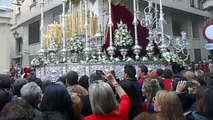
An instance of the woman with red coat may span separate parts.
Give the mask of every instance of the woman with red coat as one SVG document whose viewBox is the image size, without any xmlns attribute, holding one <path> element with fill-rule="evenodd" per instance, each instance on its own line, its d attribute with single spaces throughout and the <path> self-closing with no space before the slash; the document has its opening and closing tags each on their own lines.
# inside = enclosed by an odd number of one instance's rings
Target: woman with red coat
<svg viewBox="0 0 213 120">
<path fill-rule="evenodd" d="M 130 105 L 130 99 L 122 88 L 117 82 L 111 73 L 109 72 L 104 71 L 105 76 L 108 81 L 112 84 L 118 94 L 120 98 L 120 106 L 118 103 L 111 87 L 109 84 L 102 81 L 94 81 L 89 87 L 89 97 L 91 104 L 91 106 L 93 113 L 92 115 L 85 117 L 85 120 L 128 120 L 128 116 Z"/>
</svg>

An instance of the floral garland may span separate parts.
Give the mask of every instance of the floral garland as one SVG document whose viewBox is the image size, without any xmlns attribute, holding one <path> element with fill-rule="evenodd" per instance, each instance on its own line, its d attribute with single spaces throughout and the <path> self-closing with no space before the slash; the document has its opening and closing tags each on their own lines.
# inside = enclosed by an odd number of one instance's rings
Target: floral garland
<svg viewBox="0 0 213 120">
<path fill-rule="evenodd" d="M 30 63 L 31 66 L 34 67 L 38 67 L 44 64 L 44 60 L 41 58 L 33 58 Z"/>
<path fill-rule="evenodd" d="M 133 43 L 133 40 L 131 34 L 130 36 L 130 31 L 128 31 L 128 28 L 126 24 L 124 24 L 121 20 L 120 23 L 116 24 L 118 25 L 118 27 L 115 31 L 114 40 L 114 45 L 119 48 L 127 48 L 129 49 Z"/>
<path fill-rule="evenodd" d="M 163 60 L 167 62 L 168 64 L 172 64 L 170 63 L 174 62 L 180 65 L 186 66 L 186 64 L 183 59 L 179 57 L 179 55 L 171 51 L 170 52 L 166 52 L 162 53 Z"/>
<path fill-rule="evenodd" d="M 67 47 L 67 49 L 74 53 L 78 53 L 82 52 L 83 48 L 83 42 L 80 38 L 78 34 L 75 32 L 73 36 L 72 36 L 68 42 Z"/>
</svg>

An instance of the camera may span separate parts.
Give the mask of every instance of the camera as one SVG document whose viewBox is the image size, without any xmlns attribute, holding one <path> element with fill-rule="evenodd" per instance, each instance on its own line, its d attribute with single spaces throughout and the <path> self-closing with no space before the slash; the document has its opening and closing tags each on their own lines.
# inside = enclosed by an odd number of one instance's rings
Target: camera
<svg viewBox="0 0 213 120">
<path fill-rule="evenodd" d="M 186 88 L 196 86 L 196 84 L 190 81 L 187 81 L 186 84 Z"/>
<path fill-rule="evenodd" d="M 96 70 L 96 74 L 99 75 L 104 75 L 104 72 L 101 70 Z"/>
</svg>

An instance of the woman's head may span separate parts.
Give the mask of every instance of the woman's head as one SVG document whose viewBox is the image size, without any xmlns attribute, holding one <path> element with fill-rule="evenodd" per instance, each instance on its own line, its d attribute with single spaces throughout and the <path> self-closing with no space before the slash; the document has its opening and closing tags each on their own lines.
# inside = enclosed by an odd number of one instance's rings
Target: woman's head
<svg viewBox="0 0 213 120">
<path fill-rule="evenodd" d="M 153 100 L 154 102 L 154 110 L 161 113 L 162 116 L 170 120 L 182 120 L 184 119 L 183 112 L 181 105 L 180 99 L 178 97 L 174 92 L 170 91 L 161 90 L 157 92 L 156 97 L 155 96 Z"/>
<path fill-rule="evenodd" d="M 185 78 L 186 76 L 187 80 L 191 80 L 194 79 L 195 76 L 193 72 L 191 71 L 187 71 L 184 75 Z"/>
<path fill-rule="evenodd" d="M 11 82 L 9 76 L 2 74 L 0 74 L 0 88 L 6 88 L 10 89 L 11 85 Z"/>
<path fill-rule="evenodd" d="M 92 83 L 89 87 L 89 97 L 91 105 L 92 110 L 94 114 L 103 115 L 104 115 L 113 111 L 117 109 L 118 107 L 118 103 L 116 99 L 112 89 L 110 85 L 109 84 L 102 81 L 96 81 Z"/>
<path fill-rule="evenodd" d="M 80 97 L 84 96 L 88 94 L 86 89 L 83 87 L 79 85 L 76 85 L 72 87 L 69 91 L 69 93 L 75 93 Z"/>
<path fill-rule="evenodd" d="M 160 90 L 160 86 L 158 80 L 156 79 L 146 79 L 143 84 L 142 87 L 142 92 L 144 97 L 149 98 L 149 97 L 152 98 L 155 96 L 157 91 Z"/>
<path fill-rule="evenodd" d="M 202 94 L 199 95 L 201 95 L 197 102 L 197 109 L 198 113 L 208 118 L 211 118 L 212 120 L 213 116 L 213 106 L 212 108 L 213 104 L 213 88 L 209 87 L 208 87 L 204 90 L 203 90 Z"/>
<path fill-rule="evenodd" d="M 13 77 L 14 76 L 16 71 L 15 68 L 11 67 L 13 68 L 10 68 L 10 73 Z"/>
<path fill-rule="evenodd" d="M 55 111 L 59 112 L 63 114 L 69 119 L 72 117 L 72 103 L 71 98 L 67 90 L 64 86 L 57 84 L 51 84 L 53 85 L 49 85 L 45 90 L 43 98 L 41 103 L 40 108 L 42 112 L 47 111 Z"/>
<path fill-rule="evenodd" d="M 17 101 L 13 102 L 7 103 L 2 110 L 0 115 L 0 119 L 3 120 L 27 120 L 31 119 L 32 116 L 31 116 L 30 112 L 32 112 L 28 104 L 23 100 L 19 100 L 16 102 Z"/>
</svg>

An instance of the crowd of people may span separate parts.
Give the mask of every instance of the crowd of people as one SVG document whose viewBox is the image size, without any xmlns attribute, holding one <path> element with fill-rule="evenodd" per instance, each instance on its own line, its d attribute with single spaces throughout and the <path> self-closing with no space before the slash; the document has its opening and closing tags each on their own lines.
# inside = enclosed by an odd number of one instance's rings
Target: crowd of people
<svg viewBox="0 0 213 120">
<path fill-rule="evenodd" d="M 136 67 L 131 65 L 125 65 L 123 71 L 123 80 L 117 78 L 113 70 L 101 70 L 102 74 L 95 72 L 88 76 L 87 75 L 79 76 L 77 71 L 70 70 L 67 74 L 60 77 L 55 83 L 50 80 L 42 80 L 29 71 L 30 69 L 26 68 L 24 74 L 18 77 L 15 73 L 15 68 L 11 68 L 7 74 L 0 74 L 0 120 L 213 120 L 213 65 L 210 63 L 199 62 L 190 64 L 187 68 L 182 68 L 176 65 L 171 68 L 160 69 L 160 68 L 150 71 L 148 69 L 144 64 Z"/>
</svg>

